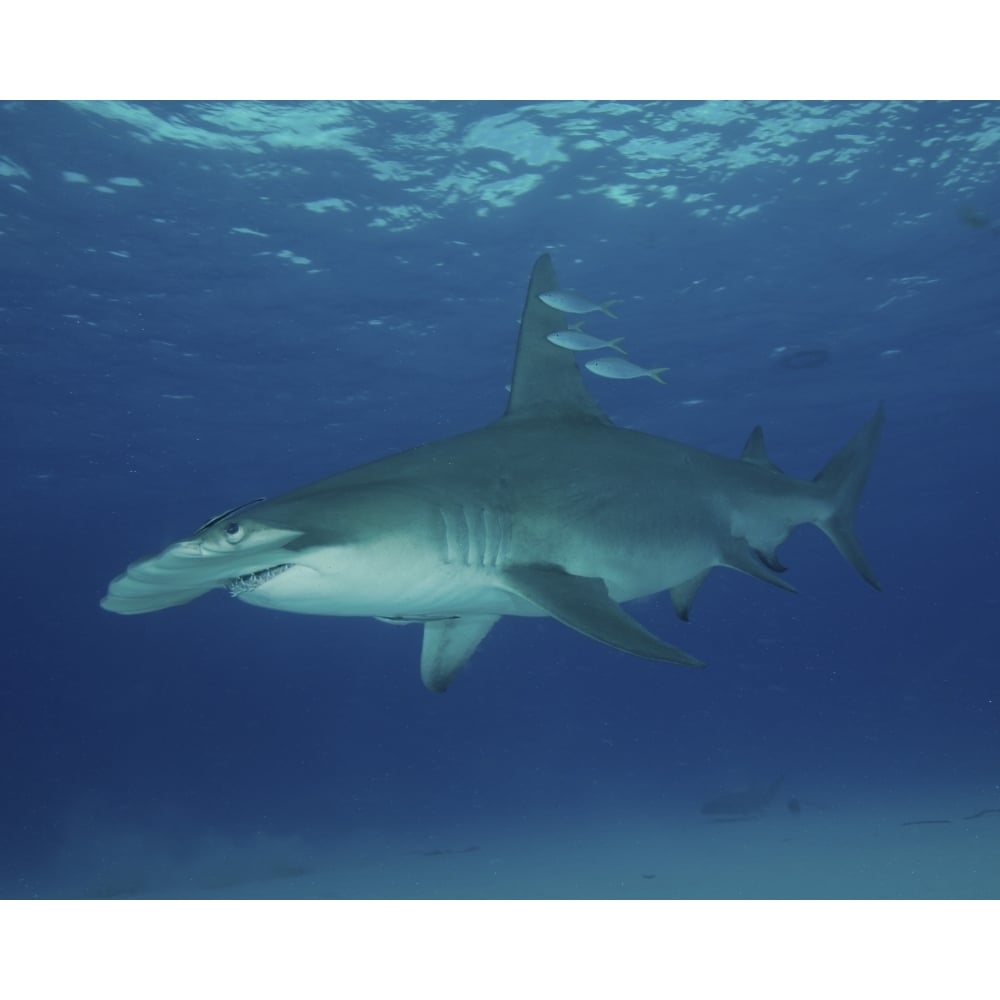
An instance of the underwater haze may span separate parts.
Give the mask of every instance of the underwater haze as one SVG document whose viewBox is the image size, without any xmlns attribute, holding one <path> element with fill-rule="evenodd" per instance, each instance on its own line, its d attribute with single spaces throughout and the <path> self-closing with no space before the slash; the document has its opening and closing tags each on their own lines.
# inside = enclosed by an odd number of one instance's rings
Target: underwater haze
<svg viewBox="0 0 1000 1000">
<path fill-rule="evenodd" d="M 984 102 L 420 102 L 225 103 L 21 102 L 0 105 L 0 316 L 4 425 L 4 664 L 0 678 L 0 895 L 10 898 L 996 898 L 1000 892 L 1000 702 L 996 428 L 1000 427 L 1000 104 Z M 663 380 L 603 378 L 583 364 L 617 351 L 577 355 L 587 389 L 617 424 L 738 458 L 754 425 L 763 425 L 769 458 L 786 473 L 809 480 L 885 401 L 886 425 L 855 525 L 882 592 L 866 585 L 818 529 L 801 527 L 779 551 L 795 595 L 722 567 L 711 572 L 686 624 L 663 593 L 627 605 L 646 628 L 706 663 L 704 671 L 630 657 L 547 618 L 503 617 L 444 696 L 420 683 L 420 627 L 272 612 L 232 600 L 223 589 L 155 614 L 119 617 L 98 606 L 112 578 L 225 510 L 496 419 L 506 408 L 519 318 L 533 261 L 549 252 L 562 285 L 614 310 L 573 319 Z"/>
</svg>

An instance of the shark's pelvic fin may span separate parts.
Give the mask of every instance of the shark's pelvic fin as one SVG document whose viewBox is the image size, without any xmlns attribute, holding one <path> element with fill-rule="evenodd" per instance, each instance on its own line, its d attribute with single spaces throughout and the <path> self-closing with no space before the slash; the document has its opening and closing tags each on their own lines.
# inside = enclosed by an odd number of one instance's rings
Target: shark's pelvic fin
<svg viewBox="0 0 1000 1000">
<path fill-rule="evenodd" d="M 725 549 L 721 564 L 746 573 L 762 581 L 791 592 L 797 592 L 796 588 L 776 574 L 763 563 L 755 552 L 745 540 L 734 538 L 731 544 Z M 769 565 L 774 556 L 769 556 L 767 560 Z"/>
<path fill-rule="evenodd" d="M 421 678 L 425 686 L 432 692 L 443 693 L 500 617 L 484 614 L 437 621 L 428 621 L 424 626 L 421 660 Z"/>
<path fill-rule="evenodd" d="M 530 601 L 564 624 L 594 639 L 621 650 L 643 658 L 700 667 L 701 662 L 658 638 L 625 613 L 610 597 L 603 580 L 570 575 L 557 566 L 543 565 L 510 566 L 502 572 L 502 579 L 507 589 Z"/>
<path fill-rule="evenodd" d="M 814 479 L 829 492 L 832 502 L 832 512 L 826 517 L 816 521 L 817 526 L 823 530 L 854 569 L 875 589 L 882 590 L 862 551 L 854 532 L 854 517 L 878 447 L 884 416 L 884 405 L 880 403 L 875 413 L 861 430 L 839 451 L 835 454 Z"/>
<path fill-rule="evenodd" d="M 778 558 L 774 550 L 754 549 L 754 554 L 770 569 L 779 573 L 787 572 L 787 567 L 782 564 Z"/>
</svg>

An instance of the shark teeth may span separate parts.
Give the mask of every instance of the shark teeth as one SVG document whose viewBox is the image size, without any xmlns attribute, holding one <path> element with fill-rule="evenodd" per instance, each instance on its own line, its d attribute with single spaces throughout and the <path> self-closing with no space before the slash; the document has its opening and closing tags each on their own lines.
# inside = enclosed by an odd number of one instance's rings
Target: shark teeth
<svg viewBox="0 0 1000 1000">
<path fill-rule="evenodd" d="M 227 585 L 227 590 L 230 596 L 237 597 L 252 591 L 291 568 L 291 564 L 281 564 L 253 572 L 230 580 Z"/>
</svg>

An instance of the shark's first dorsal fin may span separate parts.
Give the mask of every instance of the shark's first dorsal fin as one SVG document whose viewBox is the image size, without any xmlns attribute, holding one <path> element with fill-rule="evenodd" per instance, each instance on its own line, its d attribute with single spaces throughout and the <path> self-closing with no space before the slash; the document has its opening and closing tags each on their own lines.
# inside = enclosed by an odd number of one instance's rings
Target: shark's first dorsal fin
<svg viewBox="0 0 1000 1000">
<path fill-rule="evenodd" d="M 587 393 L 573 352 L 555 345 L 547 340 L 548 335 L 567 328 L 566 318 L 562 312 L 544 304 L 538 294 L 556 290 L 558 283 L 550 256 L 545 254 L 536 261 L 531 276 L 521 320 L 509 401 L 505 415 L 507 419 L 562 418 L 583 418 L 610 423 L 608 418 Z"/>
</svg>

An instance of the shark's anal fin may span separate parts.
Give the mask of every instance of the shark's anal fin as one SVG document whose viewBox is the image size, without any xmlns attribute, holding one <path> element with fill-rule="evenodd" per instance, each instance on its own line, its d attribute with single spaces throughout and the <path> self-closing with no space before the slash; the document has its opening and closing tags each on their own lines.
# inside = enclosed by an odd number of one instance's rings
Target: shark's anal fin
<svg viewBox="0 0 1000 1000">
<path fill-rule="evenodd" d="M 689 580 L 672 588 L 670 592 L 670 598 L 676 614 L 679 619 L 686 622 L 690 620 L 690 610 L 696 594 L 707 576 L 710 570 L 705 570 Z"/>
<path fill-rule="evenodd" d="M 701 662 L 658 638 L 625 613 L 610 597 L 603 580 L 570 575 L 557 566 L 541 565 L 508 566 L 501 576 L 507 589 L 530 601 L 564 624 L 598 641 L 640 657 L 692 666 L 703 666 Z"/>
<path fill-rule="evenodd" d="M 483 614 L 425 622 L 424 628 L 421 661 L 421 679 L 429 691 L 443 693 L 500 617 Z"/>
</svg>

